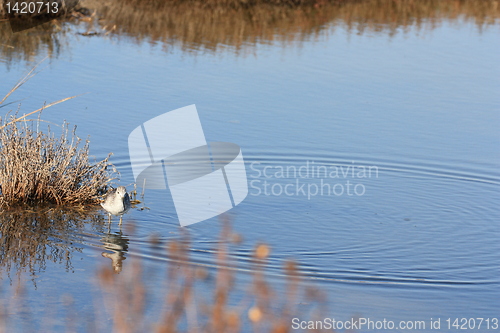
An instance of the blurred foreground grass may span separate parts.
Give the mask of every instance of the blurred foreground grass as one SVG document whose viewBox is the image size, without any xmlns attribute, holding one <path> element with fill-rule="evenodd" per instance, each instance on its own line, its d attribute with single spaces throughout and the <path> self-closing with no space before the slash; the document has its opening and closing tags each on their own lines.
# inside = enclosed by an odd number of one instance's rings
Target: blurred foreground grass
<svg viewBox="0 0 500 333">
<path fill-rule="evenodd" d="M 12 332 L 30 326 L 37 332 L 115 332 L 119 333 L 146 332 L 206 332 L 211 333 L 240 332 L 262 332 L 283 333 L 292 331 L 291 325 L 293 317 L 299 317 L 303 320 L 320 320 L 326 317 L 326 299 L 322 292 L 302 281 L 297 264 L 289 260 L 283 266 L 283 277 L 270 283 L 266 274 L 266 267 L 271 250 L 266 244 L 255 244 L 249 271 L 239 272 L 234 251 L 243 238 L 231 230 L 229 222 L 225 220 L 221 235 L 214 248 L 211 268 L 191 260 L 189 235 L 186 231 L 178 239 L 162 242 L 159 237 L 151 237 L 149 245 L 154 251 L 156 258 L 166 258 L 167 265 L 159 283 L 153 283 L 145 261 L 139 257 L 132 257 L 118 271 L 108 265 L 97 269 L 95 281 L 97 291 L 85 309 L 76 308 L 75 304 L 83 304 L 73 296 L 74 290 L 70 290 L 51 308 L 44 309 L 41 321 L 30 315 L 35 300 L 30 300 L 22 284 L 18 285 L 15 295 L 7 302 L 5 297 L 0 304 L 0 332 Z M 23 322 L 18 312 L 24 312 L 32 323 Z M 88 290 L 75 293 L 86 296 L 93 293 Z M 238 274 L 246 274 L 246 279 L 237 279 Z M 133 234 L 133 229 L 128 229 L 127 234 Z M 62 307 L 62 312 L 53 307 Z"/>
</svg>

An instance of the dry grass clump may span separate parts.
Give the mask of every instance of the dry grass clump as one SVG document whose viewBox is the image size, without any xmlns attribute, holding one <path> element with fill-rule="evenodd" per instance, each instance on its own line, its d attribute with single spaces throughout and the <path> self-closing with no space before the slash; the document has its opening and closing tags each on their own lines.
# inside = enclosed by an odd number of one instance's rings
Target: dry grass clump
<svg viewBox="0 0 500 333">
<path fill-rule="evenodd" d="M 41 120 L 30 120 L 16 114 L 13 116 L 0 119 L 0 208 L 7 208 L 21 204 L 66 204 L 77 205 L 97 203 L 100 195 L 104 193 L 111 178 L 108 169 L 111 165 L 108 160 L 109 156 L 103 160 L 95 163 L 89 162 L 89 139 L 81 146 L 82 140 L 76 136 L 75 130 L 69 131 L 68 124 L 63 123 L 61 136 L 57 137 L 48 125 L 46 134 L 40 130 Z M 0 107 L 12 93 L 31 77 L 33 70 L 18 83 L 0 102 Z M 41 111 L 45 108 L 74 97 L 70 97 L 50 104 L 40 109 L 30 113 L 31 114 Z"/>
<path fill-rule="evenodd" d="M 75 136 L 75 131 L 69 132 L 67 124 L 63 124 L 61 137 L 56 138 L 49 128 L 47 133 L 37 132 L 34 123 L 18 122 L 12 121 L 4 125 L 0 132 L 0 183 L 2 194 L 0 198 L 0 207 L 5 207 L 21 204 L 45 204 L 49 203 L 62 204 L 87 204 L 96 203 L 99 196 L 103 194 L 109 179 L 107 171 L 108 158 L 94 164 L 89 163 L 89 140 L 80 148 L 81 139 Z"/>
</svg>

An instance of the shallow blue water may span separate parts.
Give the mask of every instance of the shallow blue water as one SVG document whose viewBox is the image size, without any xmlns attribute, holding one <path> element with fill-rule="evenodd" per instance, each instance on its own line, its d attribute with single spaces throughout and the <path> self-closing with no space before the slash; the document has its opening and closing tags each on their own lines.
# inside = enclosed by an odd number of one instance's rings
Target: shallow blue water
<svg viewBox="0 0 500 333">
<path fill-rule="evenodd" d="M 138 44 L 121 39 L 73 37 L 69 48 L 50 64 L 12 96 L 11 100 L 30 97 L 22 103 L 22 110 L 33 110 L 45 102 L 89 92 L 82 96 L 44 111 L 43 118 L 52 122 L 77 124 L 79 136 L 90 135 L 92 153 L 100 160 L 113 151 L 112 161 L 121 173 L 121 185 L 134 182 L 127 147 L 128 134 L 140 124 L 162 113 L 196 103 L 207 141 L 236 142 L 242 149 L 249 182 L 249 196 L 232 211 L 233 227 L 245 240 L 234 252 L 239 270 L 248 270 L 255 241 L 267 242 L 272 249 L 268 273 L 279 281 L 284 260 L 291 258 L 298 260 L 303 277 L 328 292 L 329 316 L 346 320 L 356 313 L 374 320 L 426 320 L 453 317 L 498 317 L 500 286 L 500 234 L 498 230 L 500 189 L 500 111 L 500 77 L 498 32 L 495 26 L 480 32 L 471 23 L 454 24 L 445 23 L 423 35 L 414 30 L 388 37 L 385 33 L 356 35 L 338 27 L 324 38 L 289 47 L 275 46 L 260 47 L 252 56 L 239 56 L 227 51 L 220 54 L 187 54 L 175 48 L 169 54 L 146 43 Z M 72 270 L 51 263 L 35 279 L 37 288 L 29 291 L 36 297 L 47 295 L 57 303 L 61 294 L 75 292 L 76 306 L 90 307 L 85 291 L 96 268 L 110 262 L 101 256 L 104 234 L 90 229 L 81 235 L 80 251 L 72 253 Z M 169 191 L 146 190 L 145 204 L 150 210 L 134 210 L 123 219 L 137 226 L 134 234 L 123 232 L 128 241 L 128 256 L 143 256 L 148 266 L 159 269 L 167 261 L 148 247 L 149 234 L 155 233 L 164 241 L 180 235 L 176 213 Z M 193 262 L 214 265 L 212 254 L 220 228 L 217 217 L 191 226 Z M 24 64 L 14 64 L 8 69 L 1 67 L 0 90 L 8 91 L 25 69 Z M 304 171 L 300 173 L 279 174 L 286 169 Z M 372 174 L 359 173 L 364 168 Z"/>
</svg>

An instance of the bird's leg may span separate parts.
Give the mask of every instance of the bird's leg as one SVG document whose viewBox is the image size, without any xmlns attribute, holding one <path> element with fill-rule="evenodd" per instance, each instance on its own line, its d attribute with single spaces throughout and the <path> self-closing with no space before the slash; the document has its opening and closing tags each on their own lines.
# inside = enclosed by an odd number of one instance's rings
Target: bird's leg
<svg viewBox="0 0 500 333">
<path fill-rule="evenodd" d="M 119 224 L 120 228 L 122 224 L 122 221 L 123 215 L 120 215 Z"/>
</svg>

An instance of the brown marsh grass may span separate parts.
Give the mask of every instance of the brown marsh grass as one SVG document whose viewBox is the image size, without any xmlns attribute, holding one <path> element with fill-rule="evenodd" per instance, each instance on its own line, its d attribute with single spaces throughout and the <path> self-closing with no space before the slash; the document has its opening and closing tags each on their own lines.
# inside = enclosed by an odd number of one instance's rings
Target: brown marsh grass
<svg viewBox="0 0 500 333">
<path fill-rule="evenodd" d="M 62 124 L 62 134 L 56 138 L 50 128 L 44 133 L 36 129 L 37 123 L 15 122 L 10 121 L 4 124 L 0 132 L 0 182 L 1 186 L 0 207 L 6 208 L 21 204 L 67 204 L 71 205 L 94 204 L 99 203 L 99 197 L 105 193 L 106 187 L 110 180 L 107 170 L 109 163 L 107 158 L 96 163 L 89 163 L 89 144 L 88 140 L 80 147 L 82 140 L 77 137 L 74 130 L 70 132 L 67 124 Z"/>
<path fill-rule="evenodd" d="M 98 162 L 91 162 L 89 155 L 89 142 L 88 138 L 82 145 L 82 139 L 76 136 L 76 127 L 71 131 L 65 122 L 61 127 L 61 133 L 58 138 L 48 125 L 45 133 L 39 128 L 43 127 L 41 119 L 27 119 L 27 116 L 37 113 L 51 106 L 75 97 L 73 96 L 47 105 L 26 115 L 20 116 L 17 112 L 12 115 L 0 119 L 0 209 L 10 208 L 22 204 L 34 205 L 47 204 L 83 205 L 98 204 L 100 196 L 106 192 L 108 183 L 112 180 L 111 165 L 108 157 Z M 24 84 L 33 74 L 36 66 L 29 73 L 14 86 L 0 102 L 0 108 L 9 104 L 4 104 L 12 93 Z"/>
</svg>

